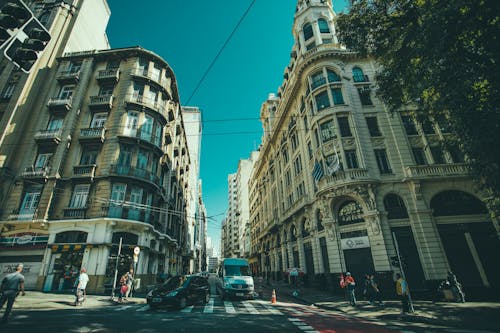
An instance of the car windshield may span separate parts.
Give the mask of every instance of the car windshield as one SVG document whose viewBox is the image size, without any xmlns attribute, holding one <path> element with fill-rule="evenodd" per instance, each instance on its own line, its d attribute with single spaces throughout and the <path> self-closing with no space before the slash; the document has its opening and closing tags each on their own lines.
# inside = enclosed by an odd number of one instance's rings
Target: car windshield
<svg viewBox="0 0 500 333">
<path fill-rule="evenodd" d="M 225 266 L 225 275 L 228 276 L 248 276 L 250 275 L 248 266 Z"/>
<path fill-rule="evenodd" d="M 162 289 L 171 290 L 173 290 L 181 287 L 188 283 L 189 280 L 184 276 L 175 276 L 169 279 L 163 284 Z"/>
</svg>

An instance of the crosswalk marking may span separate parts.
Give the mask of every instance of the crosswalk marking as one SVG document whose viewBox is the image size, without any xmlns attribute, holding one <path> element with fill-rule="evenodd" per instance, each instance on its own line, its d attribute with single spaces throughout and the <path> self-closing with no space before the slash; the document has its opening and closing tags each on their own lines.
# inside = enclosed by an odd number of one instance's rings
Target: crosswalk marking
<svg viewBox="0 0 500 333">
<path fill-rule="evenodd" d="M 149 305 L 144 305 L 146 306 L 143 306 L 136 310 L 137 311 L 147 311 L 149 309 Z"/>
<path fill-rule="evenodd" d="M 243 303 L 245 307 L 248 311 L 249 313 L 254 314 L 259 314 L 259 312 L 251 303 L 247 302 L 243 302 Z"/>
<path fill-rule="evenodd" d="M 236 313 L 236 312 L 235 308 L 234 308 L 232 303 L 228 301 L 224 301 L 224 305 L 227 313 Z"/>
<path fill-rule="evenodd" d="M 190 305 L 192 306 L 185 307 L 185 308 L 181 310 L 181 312 L 186 313 L 190 313 L 194 307 L 194 305 Z"/>
<path fill-rule="evenodd" d="M 213 313 L 214 307 L 213 309 L 214 305 L 214 298 L 210 298 L 210 301 L 205 305 L 204 310 L 203 312 L 206 313 Z"/>
<path fill-rule="evenodd" d="M 127 306 L 122 306 L 115 309 L 114 311 L 121 311 L 134 307 L 131 305 L 125 305 Z"/>
<path fill-rule="evenodd" d="M 270 313 L 278 315 L 282 315 L 284 314 L 277 309 L 273 307 L 266 304 L 263 304 L 263 305 Z"/>
</svg>

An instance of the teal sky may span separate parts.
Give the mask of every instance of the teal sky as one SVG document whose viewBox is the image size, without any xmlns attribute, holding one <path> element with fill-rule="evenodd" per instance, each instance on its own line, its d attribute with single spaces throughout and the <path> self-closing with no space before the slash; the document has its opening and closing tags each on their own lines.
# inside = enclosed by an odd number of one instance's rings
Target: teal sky
<svg viewBox="0 0 500 333">
<path fill-rule="evenodd" d="M 201 148 L 201 178 L 203 182 L 203 197 L 207 210 L 207 214 L 213 218 L 208 220 L 208 234 L 212 239 L 217 250 L 219 249 L 221 224 L 227 208 L 227 175 L 236 172 L 239 160 L 248 158 L 251 151 L 258 147 L 262 133 L 259 117 L 260 107 L 270 92 L 276 92 L 282 82 L 284 69 L 288 65 L 293 41 L 291 30 L 297 0 L 257 0 L 244 20 L 191 100 L 187 102 L 204 73 L 249 5 L 252 0 L 146 0 L 139 2 L 132 0 L 108 0 L 112 13 L 107 32 L 111 47 L 115 48 L 139 45 L 160 55 L 173 69 L 177 79 L 182 105 L 198 106 L 202 111 L 203 122 L 203 134 Z M 334 0 L 334 10 L 339 14 L 346 6 L 347 0 Z"/>
</svg>

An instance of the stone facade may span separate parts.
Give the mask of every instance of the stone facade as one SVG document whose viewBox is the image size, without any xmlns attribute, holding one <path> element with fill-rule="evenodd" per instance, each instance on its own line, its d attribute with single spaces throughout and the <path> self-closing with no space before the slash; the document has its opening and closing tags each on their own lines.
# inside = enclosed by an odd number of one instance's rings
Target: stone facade
<svg viewBox="0 0 500 333">
<path fill-rule="evenodd" d="M 338 289 L 338 275 L 349 270 L 361 285 L 365 273 L 375 272 L 381 282 L 391 291 L 394 272 L 401 270 L 396 261 L 396 240 L 410 288 L 416 291 L 433 290 L 437 281 L 445 278 L 448 270 L 453 270 L 469 291 L 499 289 L 500 271 L 493 262 L 491 253 L 500 250 L 498 221 L 492 221 L 483 203 L 484 195 L 474 184 L 468 174 L 464 159 L 457 150 L 443 150 L 440 143 L 448 134 L 445 123 L 433 121 L 419 123 L 412 116 L 410 107 L 392 115 L 375 94 L 377 64 L 371 59 L 364 58 L 338 44 L 335 32 L 335 17 L 331 1 L 310 0 L 298 2 L 293 29 L 295 41 L 289 65 L 285 70 L 283 82 L 276 95 L 272 94 L 262 105 L 261 116 L 264 132 L 259 158 L 250 181 L 250 212 L 252 244 L 252 257 L 256 258 L 255 271 L 280 280 L 288 268 L 299 267 L 304 271 L 307 282 Z"/>
</svg>

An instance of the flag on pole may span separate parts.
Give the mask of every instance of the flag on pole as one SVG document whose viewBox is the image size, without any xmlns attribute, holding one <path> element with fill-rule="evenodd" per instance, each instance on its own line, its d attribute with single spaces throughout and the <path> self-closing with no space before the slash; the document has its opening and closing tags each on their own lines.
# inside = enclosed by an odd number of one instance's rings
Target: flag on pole
<svg viewBox="0 0 500 333">
<path fill-rule="evenodd" d="M 315 165 L 313 169 L 312 174 L 314 181 L 317 182 L 323 177 L 324 173 L 321 163 L 316 160 Z"/>
<path fill-rule="evenodd" d="M 331 176 L 332 175 L 340 169 L 340 160 L 335 144 L 334 146 L 334 150 L 335 152 L 333 158 L 329 160 L 330 159 L 325 158 L 326 164 L 326 168 L 327 174 Z"/>
</svg>

